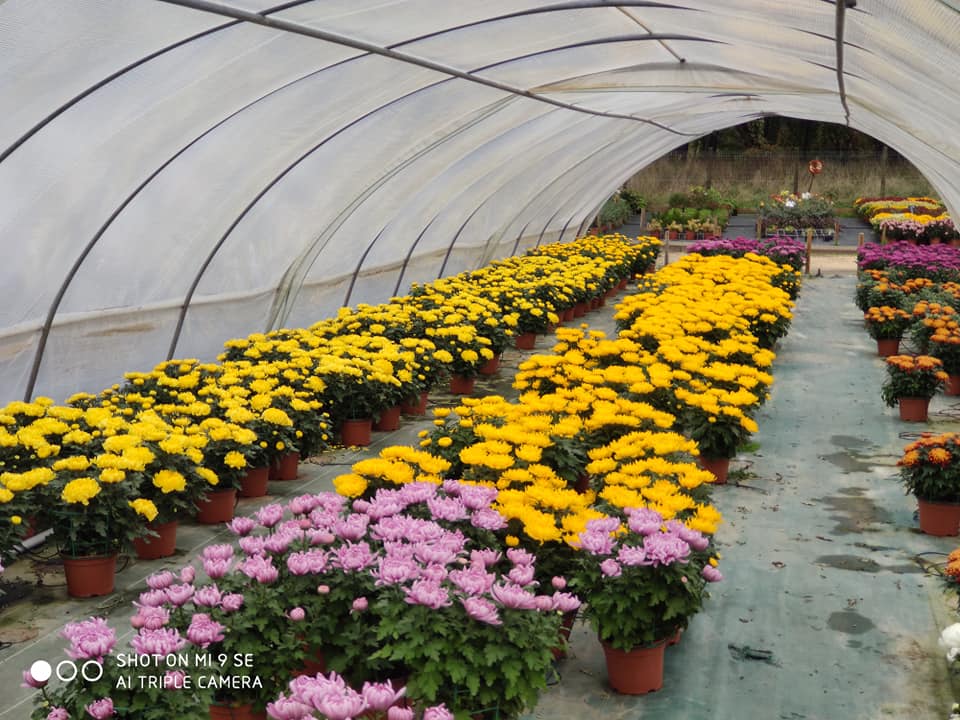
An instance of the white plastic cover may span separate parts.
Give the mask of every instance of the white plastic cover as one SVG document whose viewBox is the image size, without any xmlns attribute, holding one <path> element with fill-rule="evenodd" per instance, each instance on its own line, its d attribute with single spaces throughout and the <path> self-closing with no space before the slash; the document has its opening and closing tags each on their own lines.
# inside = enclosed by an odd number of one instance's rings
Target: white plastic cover
<svg viewBox="0 0 960 720">
<path fill-rule="evenodd" d="M 842 53 L 836 49 L 837 7 L 825 0 L 680 0 L 673 2 L 582 0 L 456 0 L 219 0 L 0 0 L 0 229 L 5 245 L 0 268 L 0 383 L 7 400 L 29 393 L 63 397 L 77 390 L 96 391 L 119 380 L 123 371 L 148 368 L 168 356 L 212 358 L 227 338 L 287 325 L 309 324 L 347 303 L 383 301 L 415 282 L 453 273 L 541 244 L 574 237 L 609 194 L 633 173 L 673 148 L 712 131 L 771 114 L 848 123 L 897 149 L 923 171 L 950 208 L 960 210 L 960 95 L 950 92 L 960 74 L 960 11 L 940 0 L 861 0 L 845 11 Z M 844 97 L 835 70 L 842 58 Z"/>
</svg>

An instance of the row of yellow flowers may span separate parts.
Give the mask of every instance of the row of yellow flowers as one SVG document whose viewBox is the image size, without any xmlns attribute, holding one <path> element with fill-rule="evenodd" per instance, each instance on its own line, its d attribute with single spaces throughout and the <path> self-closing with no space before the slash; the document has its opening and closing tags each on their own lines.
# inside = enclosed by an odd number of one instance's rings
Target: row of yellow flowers
<svg viewBox="0 0 960 720">
<path fill-rule="evenodd" d="M 445 477 L 498 488 L 497 509 L 509 524 L 505 543 L 535 551 L 544 581 L 570 568 L 578 537 L 590 521 L 607 517 L 611 508 L 647 508 L 711 536 L 722 518 L 709 501 L 708 486 L 715 478 L 692 461 L 707 446 L 714 447 L 734 436 L 733 448 L 757 427 L 750 413 L 765 400 L 774 352 L 763 347 L 754 330 L 769 340 L 786 332 L 792 303 L 785 292 L 768 284 L 783 269 L 767 258 L 687 257 L 652 276 L 645 291 L 624 300 L 616 314 L 623 328 L 615 340 L 585 329 L 559 329 L 553 354 L 535 355 L 521 364 L 514 386 L 522 392 L 516 403 L 499 396 L 465 399 L 455 409 L 436 409 L 433 432 L 423 431 L 419 449 L 402 446 L 387 447 L 377 457 L 360 461 L 334 482 L 337 492 L 352 498 L 373 498 L 379 490 L 413 482 L 441 483 Z"/>
<path fill-rule="evenodd" d="M 547 250 L 495 263 L 484 269 L 412 288 L 411 293 L 383 305 L 348 308 L 309 329 L 287 329 L 228 342 L 217 364 L 184 359 L 162 363 L 149 372 L 128 372 L 124 382 L 95 395 L 79 393 L 62 406 L 42 397 L 31 403 L 12 402 L 0 410 L 0 556 L 5 556 L 27 529 L 25 519 L 34 516 L 54 528 L 56 541 L 67 554 L 107 553 L 144 532 L 147 521 L 165 521 L 190 508 L 212 488 L 234 487 L 248 468 L 265 465 L 287 452 L 319 453 L 330 444 L 336 423 L 350 417 L 373 415 L 435 385 L 444 373 L 474 373 L 483 362 L 502 350 L 513 334 L 530 326 L 545 330 L 560 309 L 603 292 L 656 257 L 657 241 L 631 243 L 621 236 L 585 239 L 565 245 L 563 251 Z"/>
</svg>

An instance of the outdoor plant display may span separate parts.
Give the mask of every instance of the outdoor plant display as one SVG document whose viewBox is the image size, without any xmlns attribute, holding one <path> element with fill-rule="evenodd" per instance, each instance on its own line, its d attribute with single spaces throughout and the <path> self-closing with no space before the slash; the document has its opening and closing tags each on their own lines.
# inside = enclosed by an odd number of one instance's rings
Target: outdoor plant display
<svg viewBox="0 0 960 720">
<path fill-rule="evenodd" d="M 885 339 L 897 339 L 902 338 L 904 333 L 913 321 L 913 315 L 903 310 L 886 306 L 869 308 L 864 317 L 866 327 L 871 337 L 878 340 Z"/>
<path fill-rule="evenodd" d="M 922 437 L 906 446 L 903 454 L 897 464 L 900 468 L 900 478 L 907 492 L 917 498 L 920 510 L 920 527 L 925 533 L 937 535 L 957 535 L 960 528 L 960 435 L 953 433 L 934 435 L 925 432 Z"/>
<path fill-rule="evenodd" d="M 833 202 L 827 197 L 814 193 L 806 192 L 796 195 L 786 190 L 771 196 L 770 203 L 761 203 L 759 213 L 768 234 L 797 235 L 810 228 L 817 230 L 830 230 L 831 234 L 834 226 L 834 215 Z"/>
</svg>

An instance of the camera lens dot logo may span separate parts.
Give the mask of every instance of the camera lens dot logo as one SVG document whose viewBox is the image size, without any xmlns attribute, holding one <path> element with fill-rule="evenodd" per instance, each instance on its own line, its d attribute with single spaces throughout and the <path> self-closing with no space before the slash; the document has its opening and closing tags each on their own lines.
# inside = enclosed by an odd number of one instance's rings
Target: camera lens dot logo
<svg viewBox="0 0 960 720">
<path fill-rule="evenodd" d="M 37 660 L 30 666 L 30 674 L 33 679 L 38 682 L 46 682 L 52 677 L 53 669 L 50 663 L 44 660 Z"/>
</svg>

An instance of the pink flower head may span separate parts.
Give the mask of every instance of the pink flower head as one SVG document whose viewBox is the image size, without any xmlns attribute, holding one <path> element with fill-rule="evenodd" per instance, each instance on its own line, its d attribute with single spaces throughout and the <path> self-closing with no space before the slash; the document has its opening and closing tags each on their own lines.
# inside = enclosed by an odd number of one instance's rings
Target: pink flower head
<svg viewBox="0 0 960 720">
<path fill-rule="evenodd" d="M 532 565 L 535 561 L 535 556 L 531 553 L 521 548 L 511 548 L 506 551 L 508 559 L 516 566 L 523 566 Z"/>
<path fill-rule="evenodd" d="M 499 492 L 496 488 L 484 486 L 461 485 L 459 493 L 459 499 L 467 509 L 474 511 L 489 509 L 491 505 L 495 502 Z"/>
<path fill-rule="evenodd" d="M 362 539 L 367 534 L 367 528 L 371 519 L 368 515 L 355 513 L 335 522 L 333 529 L 334 533 L 345 540 L 354 541 Z"/>
<path fill-rule="evenodd" d="M 359 597 L 354 599 L 351 608 L 353 612 L 362 612 L 367 610 L 369 604 L 366 597 Z"/>
<path fill-rule="evenodd" d="M 78 660 L 94 659 L 102 663 L 105 656 L 111 652 L 116 643 L 116 636 L 114 630 L 109 627 L 105 619 L 101 618 L 90 618 L 90 620 L 68 623 L 60 634 L 71 642 L 71 647 L 65 651 L 71 659 Z"/>
<path fill-rule="evenodd" d="M 676 536 L 664 533 L 657 533 L 644 538 L 643 546 L 649 564 L 653 566 L 667 566 L 677 562 L 686 562 L 690 552 L 690 546 L 683 540 Z"/>
<path fill-rule="evenodd" d="M 529 592 L 519 585 L 511 583 L 506 584 L 495 584 L 492 588 L 491 593 L 495 599 L 499 602 L 506 608 L 510 608 L 532 610 L 536 609 L 536 596 Z"/>
<path fill-rule="evenodd" d="M 253 556 L 262 555 L 264 551 L 264 545 L 265 541 L 264 537 L 248 535 L 239 539 L 238 543 L 241 549 L 248 556 Z"/>
<path fill-rule="evenodd" d="M 370 502 L 366 500 L 362 499 L 356 499 L 352 505 L 352 509 L 357 513 L 366 514 L 368 511 L 370 506 Z"/>
<path fill-rule="evenodd" d="M 143 628 L 149 630 L 157 630 L 165 626 L 169 621 L 169 612 L 167 608 L 163 607 L 142 606 L 135 603 L 133 604 L 139 608 L 137 612 L 131 619 L 131 624 L 135 629 Z"/>
<path fill-rule="evenodd" d="M 405 687 L 397 691 L 393 689 L 392 682 L 389 681 L 385 683 L 373 683 L 365 682 L 362 688 L 361 693 L 369 710 L 376 712 L 384 712 L 405 694 Z"/>
<path fill-rule="evenodd" d="M 567 581 L 564 577 L 560 576 L 554 576 L 551 580 L 551 585 L 557 590 L 564 590 L 567 585 Z"/>
<path fill-rule="evenodd" d="M 664 522 L 662 515 L 655 511 L 648 508 L 628 508 L 628 526 L 631 531 L 647 536 L 658 533 Z"/>
<path fill-rule="evenodd" d="M 267 704 L 266 709 L 268 716 L 277 720 L 301 720 L 314 717 L 312 714 L 313 707 L 303 703 L 298 700 L 281 695 L 276 701 Z"/>
<path fill-rule="evenodd" d="M 111 698 L 103 698 L 92 703 L 86 706 L 86 710 L 89 715 L 96 720 L 104 720 L 115 715 L 113 702 Z"/>
<path fill-rule="evenodd" d="M 415 714 L 413 708 L 394 706 L 387 709 L 387 720 L 414 720 Z"/>
<path fill-rule="evenodd" d="M 222 598 L 221 590 L 215 584 L 202 587 L 196 590 L 193 597 L 193 601 L 196 606 L 207 607 L 216 607 L 220 605 Z"/>
<path fill-rule="evenodd" d="M 470 518 L 471 525 L 479 529 L 496 531 L 505 528 L 507 525 L 506 519 L 498 512 L 490 508 L 483 508 L 473 512 Z"/>
<path fill-rule="evenodd" d="M 497 626 L 502 625 L 497 608 L 491 601 L 482 597 L 472 596 L 460 600 L 468 615 L 473 619 L 490 625 Z"/>
<path fill-rule="evenodd" d="M 369 545 L 365 542 L 359 543 L 348 543 L 337 548 L 335 552 L 336 560 L 336 564 L 342 569 L 349 572 L 355 572 L 363 569 L 369 566 L 375 561 Z"/>
<path fill-rule="evenodd" d="M 427 506 L 430 511 L 434 519 L 444 521 L 455 522 L 466 519 L 468 515 L 467 509 L 458 497 L 445 498 L 437 496 L 427 500 Z"/>
<path fill-rule="evenodd" d="M 572 594 L 558 591 L 554 593 L 552 597 L 554 608 L 563 613 L 571 612 L 576 610 L 581 606 L 581 602 L 578 597 Z"/>
<path fill-rule="evenodd" d="M 205 547 L 202 552 L 202 558 L 210 560 L 214 559 L 223 560 L 229 560 L 233 558 L 235 552 L 233 546 L 229 544 L 213 544 Z"/>
<path fill-rule="evenodd" d="M 704 566 L 702 572 L 702 576 L 709 582 L 720 582 L 723 578 L 721 572 L 716 568 L 709 564 Z"/>
<path fill-rule="evenodd" d="M 204 572 L 212 579 L 219 579 L 227 575 L 230 571 L 233 565 L 233 561 L 229 559 L 212 558 L 203 560 Z"/>
<path fill-rule="evenodd" d="M 283 507 L 279 504 L 274 503 L 265 506 L 259 509 L 256 514 L 256 518 L 259 523 L 265 527 L 270 528 L 274 526 L 282 520 L 284 512 Z"/>
<path fill-rule="evenodd" d="M 312 698 L 314 706 L 319 711 L 329 720 L 351 720 L 363 712 L 366 704 L 364 697 L 351 688 L 347 687 L 340 688 L 328 685 L 327 692 L 322 694 L 318 694 Z"/>
<path fill-rule="evenodd" d="M 330 593 L 330 587 L 327 585 L 319 585 L 317 588 L 317 595 L 325 595 Z"/>
<path fill-rule="evenodd" d="M 588 522 L 588 529 L 580 533 L 579 538 L 580 544 L 582 549 L 590 554 L 603 556 L 611 554 L 614 546 L 614 542 L 609 532 L 602 530 L 597 530 L 590 528 Z"/>
<path fill-rule="evenodd" d="M 449 573 L 449 579 L 455 586 L 468 596 L 475 595 L 481 595 L 489 593 L 496 578 L 494 574 L 486 572 L 482 565 L 472 565 L 468 567 L 460 570 L 454 570 Z"/>
<path fill-rule="evenodd" d="M 431 483 L 423 482 L 406 483 L 400 490 L 401 498 L 404 503 L 408 505 L 427 501 L 430 498 L 435 496 L 438 490 L 437 486 Z"/>
<path fill-rule="evenodd" d="M 190 641 L 203 648 L 207 648 L 210 644 L 224 640 L 224 628 L 220 623 L 213 620 L 206 613 L 197 613 L 191 619 L 190 625 L 187 630 L 187 636 Z"/>
<path fill-rule="evenodd" d="M 308 515 L 318 504 L 319 501 L 315 495 L 306 494 L 295 497 L 289 502 L 287 506 L 291 513 L 295 515 Z"/>
<path fill-rule="evenodd" d="M 414 551 L 417 559 L 421 562 L 427 564 L 435 564 L 443 566 L 452 563 L 456 558 L 458 552 L 440 543 L 423 543 L 417 544 Z"/>
<path fill-rule="evenodd" d="M 172 572 L 168 571 L 158 572 L 147 577 L 146 582 L 148 587 L 155 590 L 159 589 L 163 589 L 173 584 L 176 580 L 176 578 Z"/>
<path fill-rule="evenodd" d="M 336 539 L 335 535 L 327 530 L 323 530 L 314 528 L 306 529 L 307 538 L 309 539 L 310 545 L 328 545 L 333 543 Z"/>
<path fill-rule="evenodd" d="M 193 596 L 195 590 L 192 584 L 185 584 L 173 585 L 165 589 L 167 601 L 177 607 L 185 605 Z"/>
<path fill-rule="evenodd" d="M 391 553 L 379 559 L 377 568 L 371 573 L 378 580 L 374 583 L 378 586 L 400 584 L 415 579 L 419 576 L 419 566 L 411 559 Z"/>
<path fill-rule="evenodd" d="M 704 535 L 698 531 L 690 529 L 680 521 L 672 520 L 667 523 L 667 528 L 668 532 L 678 537 L 688 544 L 693 550 L 700 551 L 706 550 L 709 545 L 709 539 Z"/>
<path fill-rule="evenodd" d="M 304 620 L 306 614 L 303 608 L 298 606 L 293 608 L 288 612 L 288 616 L 290 620 L 295 622 L 299 622 Z"/>
<path fill-rule="evenodd" d="M 446 708 L 445 704 L 439 704 L 441 705 L 428 707 L 424 712 L 423 716 L 423 720 L 454 720 L 454 715 Z"/>
<path fill-rule="evenodd" d="M 633 546 L 622 546 L 617 554 L 617 558 L 623 565 L 630 566 L 639 566 L 649 564 L 647 560 L 644 548 Z"/>
<path fill-rule="evenodd" d="M 273 534 L 264 540 L 264 549 L 271 553 L 277 554 L 285 552 L 293 542 L 302 539 L 303 535 L 298 525 L 295 527 L 283 527 L 277 528 Z"/>
<path fill-rule="evenodd" d="M 70 716 L 68 712 L 65 708 L 61 707 L 54 707 L 48 714 L 46 720 L 70 720 Z"/>
<path fill-rule="evenodd" d="M 508 576 L 511 581 L 519 585 L 524 586 L 528 585 L 533 582 L 534 578 L 535 570 L 533 565 L 517 565 L 509 571 Z"/>
<path fill-rule="evenodd" d="M 424 605 L 433 609 L 450 606 L 452 602 L 446 589 L 442 587 L 439 583 L 426 579 L 422 579 L 414 582 L 412 586 L 408 588 L 403 588 L 406 596 L 405 601 L 410 604 Z"/>
<path fill-rule="evenodd" d="M 313 550 L 295 552 L 287 557 L 287 567 L 291 574 L 298 576 L 323 573 L 326 569 L 327 565 L 327 555 L 325 551 L 318 549 L 311 549 Z"/>
<path fill-rule="evenodd" d="M 180 574 L 180 579 L 181 583 L 191 584 L 195 581 L 196 569 L 192 566 L 188 565 L 181 569 Z"/>
<path fill-rule="evenodd" d="M 256 528 L 256 521 L 249 517 L 242 516 L 238 516 L 228 523 L 227 524 L 228 529 L 237 536 L 246 536 Z"/>
<path fill-rule="evenodd" d="M 471 550 L 470 557 L 471 564 L 477 565 L 478 564 L 484 567 L 488 567 L 497 563 L 502 558 L 501 553 L 490 548 L 485 548 L 478 550 Z"/>
<path fill-rule="evenodd" d="M 447 579 L 449 573 L 447 567 L 443 565 L 435 563 L 431 563 L 426 566 L 421 568 L 420 573 L 421 578 L 425 579 L 431 582 L 440 583 Z"/>
<path fill-rule="evenodd" d="M 149 590 L 140 594 L 139 599 L 140 606 L 158 607 L 167 604 L 167 595 L 165 589 L 157 589 L 155 590 Z"/>
<path fill-rule="evenodd" d="M 622 574 L 622 569 L 620 564 L 616 560 L 609 558 L 600 563 L 600 568 L 601 572 L 604 576 L 613 578 L 618 577 Z"/>
<path fill-rule="evenodd" d="M 279 572 L 276 567 L 272 564 L 272 559 L 259 555 L 255 555 L 247 558 L 240 566 L 240 571 L 249 578 L 253 579 L 262 584 L 271 584 L 277 580 L 279 576 Z"/>
<path fill-rule="evenodd" d="M 541 612 L 548 612 L 554 610 L 554 604 L 552 596 L 542 595 L 535 595 L 535 605 L 537 610 Z"/>
<path fill-rule="evenodd" d="M 187 640 L 181 637 L 178 630 L 173 628 L 151 630 L 141 629 L 138 634 L 131 639 L 131 646 L 137 654 L 166 656 L 177 652 L 185 647 Z"/>
<path fill-rule="evenodd" d="M 221 607 L 226 613 L 235 612 L 241 608 L 244 602 L 244 597 L 242 594 L 234 593 L 223 595 L 221 602 Z"/>
</svg>

